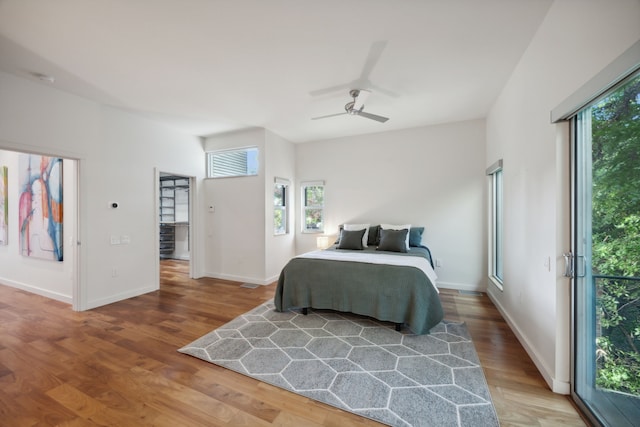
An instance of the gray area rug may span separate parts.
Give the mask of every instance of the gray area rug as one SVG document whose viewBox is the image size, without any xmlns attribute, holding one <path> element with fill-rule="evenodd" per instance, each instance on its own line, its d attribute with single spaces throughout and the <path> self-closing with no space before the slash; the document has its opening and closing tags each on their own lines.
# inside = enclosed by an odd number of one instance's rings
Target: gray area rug
<svg viewBox="0 0 640 427">
<path fill-rule="evenodd" d="M 305 396 L 392 426 L 495 426 L 499 425 L 479 359 L 464 323 L 442 322 L 433 328 L 430 335 L 413 335 L 408 331 L 396 332 L 393 324 L 351 314 L 324 310 L 310 310 L 306 316 L 297 311 L 276 312 L 272 302 L 257 307 L 184 347 L 179 351 Z"/>
</svg>

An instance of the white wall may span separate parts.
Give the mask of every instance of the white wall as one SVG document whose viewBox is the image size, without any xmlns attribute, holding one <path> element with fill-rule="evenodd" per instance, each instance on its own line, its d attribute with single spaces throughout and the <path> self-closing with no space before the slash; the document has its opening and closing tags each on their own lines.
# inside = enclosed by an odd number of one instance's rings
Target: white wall
<svg viewBox="0 0 640 427">
<path fill-rule="evenodd" d="M 65 224 L 64 235 L 65 242 L 80 240 L 80 288 L 76 300 L 76 309 L 87 309 L 146 292 L 158 288 L 158 261 L 154 249 L 158 241 L 156 210 L 156 168 L 196 177 L 199 183 L 204 174 L 204 167 L 202 143 L 199 138 L 178 133 L 158 123 L 136 117 L 121 110 L 104 106 L 13 75 L 0 72 L 0 148 L 15 151 L 27 151 L 79 160 L 79 235 L 74 235 L 77 226 Z M 42 277 L 45 273 L 40 266 L 31 265 L 28 283 L 36 293 L 60 292 Z M 0 267 L 0 281 L 22 280 L 11 270 Z M 110 245 L 112 236 L 130 236 L 131 242 L 127 245 Z M 118 209 L 109 209 L 107 204 L 110 200 L 121 203 Z M 65 200 L 65 216 L 68 209 L 74 209 Z M 195 260 L 197 272 L 202 262 Z M 2 256 L 0 263 L 9 262 Z M 111 277 L 115 268 L 117 276 Z"/>
<path fill-rule="evenodd" d="M 275 281 L 281 269 L 293 254 L 293 236 L 273 236 L 273 185 L 275 176 L 293 179 L 293 144 L 262 128 L 257 128 L 207 137 L 204 150 L 209 151 L 255 146 L 259 148 L 259 171 L 257 176 L 207 179 L 205 183 L 205 205 L 214 207 L 214 211 L 207 213 L 206 225 L 207 245 L 206 276 L 259 284 L 267 284 Z"/>
<path fill-rule="evenodd" d="M 265 232 L 266 250 L 265 271 L 266 281 L 271 282 L 277 279 L 283 267 L 295 254 L 295 216 L 299 209 L 297 201 L 299 199 L 295 184 L 295 148 L 293 144 L 271 132 L 266 130 L 266 152 L 265 195 Z M 289 234 L 274 236 L 273 231 L 274 227 L 273 218 L 273 201 L 274 181 L 276 177 L 290 180 L 288 206 Z"/>
<path fill-rule="evenodd" d="M 87 231 L 86 235 L 92 246 L 103 250 L 89 253 L 87 269 L 94 277 L 91 283 L 102 281 L 105 286 L 91 286 L 88 292 L 88 302 L 98 305 L 129 297 L 133 293 L 145 292 L 158 288 L 158 259 L 155 255 L 158 242 L 158 235 L 156 207 L 160 195 L 154 190 L 158 187 L 157 170 L 165 171 L 186 176 L 194 176 L 201 180 L 204 175 L 204 152 L 199 138 L 178 133 L 168 128 L 113 108 L 105 107 L 101 110 L 102 130 L 99 145 L 93 149 L 82 170 L 87 173 L 81 178 L 89 194 L 82 193 L 87 199 Z M 110 245 L 110 235 L 121 236 L 130 236 L 131 243 L 127 245 Z M 114 210 L 108 207 L 108 201 L 117 201 L 121 207 Z M 198 204 L 198 184 L 193 194 Z M 195 209 L 196 218 L 193 223 L 198 224 L 197 213 L 202 209 Z M 117 271 L 117 277 L 111 277 L 114 267 Z M 199 264 L 196 258 L 196 271 L 199 271 Z M 201 245 L 196 239 L 194 246 Z M 195 252 L 202 254 L 202 250 Z"/>
<path fill-rule="evenodd" d="M 533 40 L 492 109 L 487 120 L 487 142 L 486 167 L 502 157 L 504 164 L 504 292 L 489 284 L 489 293 L 535 362 L 551 388 L 560 393 L 569 393 L 569 282 L 562 277 L 561 261 L 563 252 L 569 249 L 567 221 L 568 151 L 567 125 L 550 125 L 550 111 L 640 38 L 640 3 L 636 0 L 594 1 L 556 0 Z M 551 258 L 550 269 L 544 262 Z"/>
<path fill-rule="evenodd" d="M 417 128 L 300 144 L 296 146 L 297 189 L 301 181 L 314 180 L 325 180 L 325 232 L 336 237 L 339 224 L 348 222 L 381 223 L 406 223 L 425 227 L 423 241 L 431 250 L 434 257 L 442 260 L 442 268 L 436 268 L 439 286 L 470 290 L 486 289 L 486 258 L 485 143 L 485 120 L 476 120 L 435 126 Z M 315 234 L 297 234 L 296 249 L 298 253 L 315 249 Z M 300 229 L 300 215 L 298 211 L 296 227 Z"/>
<path fill-rule="evenodd" d="M 265 130 L 260 128 L 207 137 L 204 144 L 205 151 L 211 151 L 256 146 L 259 150 L 259 171 L 257 176 L 208 179 L 204 182 L 206 207 L 213 206 L 215 211 L 206 213 L 206 248 L 207 256 L 205 267 L 205 276 L 252 283 L 262 283 L 264 279 L 264 261 L 265 257 L 264 222 L 265 208 L 264 175 L 265 155 L 264 157 Z"/>
</svg>

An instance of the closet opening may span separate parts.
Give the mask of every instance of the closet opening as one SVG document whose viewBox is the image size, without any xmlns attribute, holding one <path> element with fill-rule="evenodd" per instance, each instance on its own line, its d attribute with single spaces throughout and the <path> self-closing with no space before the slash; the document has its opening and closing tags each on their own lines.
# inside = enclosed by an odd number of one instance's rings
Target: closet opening
<svg viewBox="0 0 640 427">
<path fill-rule="evenodd" d="M 160 172 L 159 177 L 159 252 L 160 260 L 173 260 L 190 262 L 191 258 L 190 215 L 190 199 L 191 181 L 190 177 Z"/>
</svg>

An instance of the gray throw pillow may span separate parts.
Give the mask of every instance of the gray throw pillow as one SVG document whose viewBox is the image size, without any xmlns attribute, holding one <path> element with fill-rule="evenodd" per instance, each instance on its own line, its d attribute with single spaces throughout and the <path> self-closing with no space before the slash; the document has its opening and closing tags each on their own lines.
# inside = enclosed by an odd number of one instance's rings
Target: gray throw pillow
<svg viewBox="0 0 640 427">
<path fill-rule="evenodd" d="M 340 236 L 340 239 L 338 244 L 337 249 L 363 250 L 362 240 L 366 229 L 351 231 L 342 229 Z"/>
<path fill-rule="evenodd" d="M 405 253 L 407 252 L 406 241 L 407 233 L 410 231 L 407 229 L 398 230 L 384 229 L 380 229 L 380 243 L 377 250 L 384 251 L 400 252 Z"/>
</svg>

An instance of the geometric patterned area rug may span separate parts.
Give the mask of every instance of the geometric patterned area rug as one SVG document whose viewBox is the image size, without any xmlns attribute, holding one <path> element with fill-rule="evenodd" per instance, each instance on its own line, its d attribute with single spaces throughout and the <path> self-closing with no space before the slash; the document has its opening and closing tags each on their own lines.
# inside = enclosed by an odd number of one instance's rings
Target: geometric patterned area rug
<svg viewBox="0 0 640 427">
<path fill-rule="evenodd" d="M 182 348 L 179 351 L 296 393 L 392 426 L 495 426 L 499 425 L 479 359 L 464 323 L 442 322 L 432 329 L 429 335 L 414 335 L 406 330 L 396 332 L 394 324 L 352 314 L 325 310 L 310 310 L 306 316 L 296 310 L 280 313 L 275 311 L 273 302 L 267 302 L 244 314 Z"/>
</svg>

